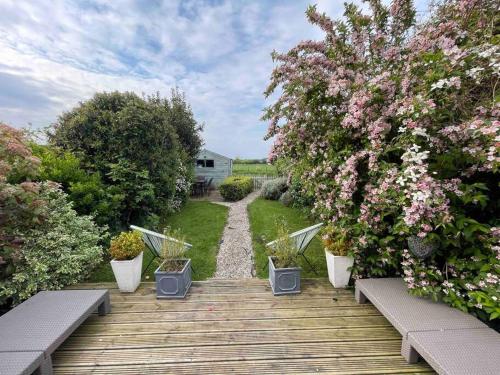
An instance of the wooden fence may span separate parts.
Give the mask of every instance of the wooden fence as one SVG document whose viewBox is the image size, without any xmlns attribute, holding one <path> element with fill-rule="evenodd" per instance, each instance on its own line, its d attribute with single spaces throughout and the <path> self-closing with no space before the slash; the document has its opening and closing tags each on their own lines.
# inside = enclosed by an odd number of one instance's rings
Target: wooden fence
<svg viewBox="0 0 500 375">
<path fill-rule="evenodd" d="M 262 186 L 264 182 L 278 178 L 277 176 L 263 175 L 247 175 L 247 177 L 253 178 L 254 190 L 260 189 Z"/>
</svg>

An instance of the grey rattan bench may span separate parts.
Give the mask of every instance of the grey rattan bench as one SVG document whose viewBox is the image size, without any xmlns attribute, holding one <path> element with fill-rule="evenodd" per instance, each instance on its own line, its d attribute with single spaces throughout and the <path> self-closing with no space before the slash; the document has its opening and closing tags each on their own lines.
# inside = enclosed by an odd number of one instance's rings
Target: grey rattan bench
<svg viewBox="0 0 500 375">
<path fill-rule="evenodd" d="M 43 373 L 41 367 L 45 364 L 44 357 L 44 353 L 40 351 L 33 351 L 29 352 L 8 352 L 0 353 L 0 375 L 20 374 L 27 375 L 38 372 L 39 374 Z"/>
<path fill-rule="evenodd" d="M 4 315 L 0 317 L 0 352 L 1 358 L 0 375 L 21 374 L 29 374 L 34 371 L 40 374 L 52 374 L 52 368 L 51 355 L 81 324 L 88 317 L 96 310 L 101 316 L 107 314 L 111 309 L 110 305 L 109 294 L 107 290 L 66 290 L 62 291 L 44 291 L 37 294 L 13 309 Z"/>
<path fill-rule="evenodd" d="M 500 374 L 500 335 L 492 329 L 488 328 L 482 328 L 478 329 L 470 329 L 435 331 L 410 332 L 408 336 L 408 341 L 412 351 L 411 355 L 416 356 L 421 355 L 439 374 L 496 375 Z"/>
<path fill-rule="evenodd" d="M 401 278 L 384 278 L 356 280 L 355 299 L 360 303 L 366 303 L 368 299 L 390 322 L 402 334 L 402 344 L 401 353 L 409 363 L 417 362 L 420 354 L 439 374 L 493 374 L 492 368 L 500 369 L 500 357 L 488 355 L 492 351 L 500 352 L 500 335 L 472 316 L 450 307 L 442 303 L 437 303 L 427 299 L 410 296 L 405 283 Z"/>
</svg>

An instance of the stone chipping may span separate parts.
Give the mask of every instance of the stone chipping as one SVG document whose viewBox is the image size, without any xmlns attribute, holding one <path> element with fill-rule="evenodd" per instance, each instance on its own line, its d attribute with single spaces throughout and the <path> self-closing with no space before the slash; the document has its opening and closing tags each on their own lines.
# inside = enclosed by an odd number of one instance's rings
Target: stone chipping
<svg viewBox="0 0 500 375">
<path fill-rule="evenodd" d="M 255 276 L 255 271 L 253 255 L 252 239 L 250 229 L 247 207 L 251 202 L 259 196 L 260 191 L 254 191 L 242 200 L 230 203 L 226 202 L 219 202 L 229 207 L 229 211 L 228 220 L 224 230 L 217 258 L 217 266 L 214 278 L 223 279 L 234 279 L 251 278 Z"/>
</svg>

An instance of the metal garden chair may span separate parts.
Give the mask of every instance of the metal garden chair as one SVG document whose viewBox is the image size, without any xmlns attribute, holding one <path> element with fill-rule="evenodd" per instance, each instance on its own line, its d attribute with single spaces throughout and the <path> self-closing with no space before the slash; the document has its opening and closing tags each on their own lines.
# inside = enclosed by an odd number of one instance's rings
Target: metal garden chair
<svg viewBox="0 0 500 375">
<path fill-rule="evenodd" d="M 316 270 L 312 265 L 305 255 L 305 251 L 306 251 L 310 243 L 314 237 L 319 231 L 323 224 L 324 223 L 321 223 L 305 228 L 289 235 L 290 238 L 294 240 L 296 247 L 298 251 L 298 255 L 302 256 L 311 269 L 316 275 L 318 274 Z M 267 243 L 266 246 L 273 248 L 276 242 L 280 239 Z"/>
<path fill-rule="evenodd" d="M 144 244 L 145 242 L 146 246 L 150 251 L 153 256 L 142 273 L 143 276 L 151 264 L 155 259 L 161 257 L 162 248 L 165 241 L 180 243 L 181 241 L 171 237 L 168 237 L 162 234 L 152 231 L 133 225 L 129 227 L 142 233 Z M 191 244 L 184 242 L 183 243 L 186 249 L 188 250 L 193 247 Z"/>
<path fill-rule="evenodd" d="M 211 179 L 206 180 L 204 186 L 204 194 L 205 192 L 208 196 L 209 194 L 211 185 L 213 181 L 213 178 L 209 178 Z"/>
</svg>

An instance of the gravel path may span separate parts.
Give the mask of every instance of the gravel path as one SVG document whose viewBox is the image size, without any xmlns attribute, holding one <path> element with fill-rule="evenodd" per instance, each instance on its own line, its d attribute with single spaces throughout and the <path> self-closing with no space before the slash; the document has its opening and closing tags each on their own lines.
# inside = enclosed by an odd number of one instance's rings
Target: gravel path
<svg viewBox="0 0 500 375">
<path fill-rule="evenodd" d="M 254 268 L 252 241 L 247 210 L 247 206 L 259 195 L 260 191 L 255 191 L 240 201 L 232 203 L 222 202 L 230 208 L 229 212 L 228 221 L 224 229 L 222 240 L 217 257 L 217 266 L 214 278 L 225 279 L 232 279 L 249 278 L 253 277 L 255 273 Z"/>
</svg>

